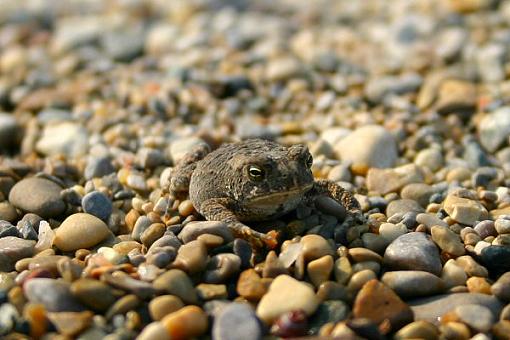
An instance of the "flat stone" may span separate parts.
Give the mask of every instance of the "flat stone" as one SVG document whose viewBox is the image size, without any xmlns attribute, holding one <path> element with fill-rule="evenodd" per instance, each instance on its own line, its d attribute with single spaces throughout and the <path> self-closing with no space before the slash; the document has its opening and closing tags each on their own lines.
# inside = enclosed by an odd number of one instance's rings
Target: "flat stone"
<svg viewBox="0 0 510 340">
<path fill-rule="evenodd" d="M 477 92 L 476 85 L 470 82 L 461 80 L 451 79 L 447 79 L 441 83 L 438 93 L 439 97 L 436 105 L 437 109 L 440 114 L 459 113 L 469 114 L 473 113 L 476 107 Z"/>
<path fill-rule="evenodd" d="M 198 302 L 198 298 L 197 293 L 193 284 L 191 280 L 186 273 L 179 269 L 172 269 L 165 272 L 158 277 L 153 283 L 154 288 L 168 294 L 174 295 L 180 298 L 184 303 L 189 304 L 195 304 Z"/>
<path fill-rule="evenodd" d="M 420 213 L 424 212 L 423 207 L 419 205 L 416 201 L 408 199 L 397 199 L 390 202 L 386 208 L 386 216 L 392 216 L 396 214 L 404 214 L 410 212 Z"/>
<path fill-rule="evenodd" d="M 392 242 L 386 249 L 384 256 L 384 263 L 390 268 L 394 270 L 420 270 L 429 272 L 435 275 L 440 275 L 442 268 L 439 252 L 436 246 L 425 233 L 412 232 L 401 236 Z"/>
<path fill-rule="evenodd" d="M 66 311 L 71 312 L 79 312 L 84 310 L 84 307 L 75 299 L 70 290 L 70 284 L 66 282 L 47 278 L 35 278 L 27 281 L 23 287 L 25 295 L 30 302 L 43 304 L 46 309 L 51 312 L 62 312 Z"/>
<path fill-rule="evenodd" d="M 408 184 L 415 183 L 420 183 L 424 181 L 424 175 L 422 170 L 415 163 L 389 169 L 371 168 L 368 171 L 366 179 L 367 181 L 366 185 L 369 191 L 373 191 L 385 195 L 392 192 L 397 192 Z"/>
<path fill-rule="evenodd" d="M 461 241 L 460 236 L 455 233 L 446 227 L 438 226 L 433 226 L 431 229 L 431 235 L 432 239 L 439 247 L 443 251 L 454 256 L 462 256 L 465 252 L 464 246 Z"/>
<path fill-rule="evenodd" d="M 93 313 L 89 311 L 82 312 L 68 312 L 48 313 L 48 318 L 56 328 L 60 334 L 72 337 L 77 335 L 89 327 L 92 323 Z"/>
<path fill-rule="evenodd" d="M 353 307 L 353 316 L 356 318 L 367 318 L 377 324 L 379 324 L 386 320 L 390 322 L 392 330 L 396 330 L 414 320 L 413 313 L 409 306 L 401 300 L 395 292 L 377 280 L 374 279 L 367 282 L 358 293 L 355 299 Z"/>
<path fill-rule="evenodd" d="M 476 304 L 465 304 L 454 307 L 453 311 L 442 317 L 448 319 L 450 316 L 466 324 L 477 331 L 485 333 L 489 331 L 496 319 L 493 315 L 490 309 L 484 306 Z"/>
<path fill-rule="evenodd" d="M 106 195 L 101 192 L 97 191 L 93 191 L 85 195 L 82 200 L 82 207 L 84 212 L 93 215 L 106 222 L 107 222 L 112 212 L 113 207 L 112 202 Z"/>
<path fill-rule="evenodd" d="M 398 271 L 386 272 L 381 278 L 381 282 L 385 284 L 401 297 L 405 299 L 415 297 L 432 295 L 440 293 L 445 290 L 445 284 L 442 279 L 428 272 L 410 270 L 408 271 Z"/>
<path fill-rule="evenodd" d="M 235 340 L 239 339 L 252 340 L 259 340 L 263 335 L 260 323 L 253 309 L 248 304 L 240 303 L 231 303 L 226 306 L 215 316 L 212 331 L 213 338 L 219 340 Z"/>
<path fill-rule="evenodd" d="M 183 243 L 187 243 L 196 239 L 203 234 L 210 234 L 220 236 L 224 241 L 226 243 L 233 241 L 234 238 L 230 229 L 225 223 L 217 221 L 202 221 L 198 222 L 193 222 L 186 224 L 178 235 L 178 237 Z"/>
<path fill-rule="evenodd" d="M 437 325 L 440 317 L 449 311 L 459 306 L 473 304 L 484 306 L 490 310 L 495 320 L 504 306 L 496 297 L 484 294 L 476 293 L 458 293 L 454 294 L 437 295 L 430 297 L 415 299 L 408 301 L 414 313 L 416 320 L 424 320 Z"/>
<path fill-rule="evenodd" d="M 66 218 L 56 230 L 55 234 L 54 245 L 62 251 L 72 251 L 83 248 L 89 248 L 96 245 L 111 235 L 111 233 L 106 224 L 101 220 L 95 216 L 84 213 L 76 213 Z"/>
<path fill-rule="evenodd" d="M 334 151 L 339 158 L 343 161 L 352 163 L 353 167 L 364 169 L 366 173 L 369 168 L 388 168 L 394 166 L 398 157 L 398 153 L 396 141 L 392 134 L 380 126 L 374 125 L 368 125 L 357 129 L 341 140 L 334 146 Z"/>
<path fill-rule="evenodd" d="M 30 257 L 34 254 L 35 250 L 35 246 L 36 242 L 32 240 L 26 240 L 16 237 L 10 236 L 0 238 L 0 272 L 12 272 L 15 268 L 15 263 L 19 260 L 25 258 Z"/>
<path fill-rule="evenodd" d="M 300 242 L 302 246 L 301 251 L 302 249 L 302 255 L 305 261 L 310 261 L 321 257 L 327 255 L 333 255 L 334 251 L 331 246 L 329 242 L 322 236 L 313 234 L 309 234 L 302 237 Z"/>
<path fill-rule="evenodd" d="M 456 221 L 465 225 L 474 226 L 476 222 L 481 220 L 489 214 L 484 207 L 478 202 L 473 200 L 456 196 L 451 194 L 446 197 L 443 203 L 443 207 L 448 214 Z"/>
<path fill-rule="evenodd" d="M 107 284 L 101 281 L 87 278 L 81 278 L 71 283 L 70 290 L 74 297 L 82 303 L 82 304 L 95 311 L 102 312 L 106 311 L 117 299 L 114 293 L 114 288 Z"/>
<path fill-rule="evenodd" d="M 280 316 L 288 312 L 299 309 L 303 310 L 308 315 L 312 315 L 316 310 L 319 304 L 318 298 L 316 296 L 313 289 L 308 285 L 293 278 L 287 275 L 279 275 L 272 282 L 267 293 L 262 298 L 258 304 L 256 314 L 260 318 L 268 324 L 270 324 Z"/>
<path fill-rule="evenodd" d="M 403 199 L 408 199 L 416 201 L 420 205 L 425 208 L 429 204 L 430 198 L 435 192 L 435 189 L 431 186 L 427 184 L 423 183 L 410 183 L 403 187 L 400 194 Z"/>
<path fill-rule="evenodd" d="M 55 183 L 49 180 L 42 178 L 32 177 L 30 178 L 26 178 L 16 183 L 11 190 L 9 194 L 9 202 L 23 211 L 33 213 L 44 218 L 49 218 L 58 216 L 62 214 L 66 208 L 66 206 L 60 196 L 61 187 Z"/>
<path fill-rule="evenodd" d="M 205 245 L 205 243 L 199 240 L 195 240 L 181 246 L 178 251 L 177 256 L 175 260 L 172 265 L 173 268 L 181 269 L 185 271 L 190 274 L 197 273 L 202 271 L 206 268 L 208 257 L 207 248 Z"/>
</svg>

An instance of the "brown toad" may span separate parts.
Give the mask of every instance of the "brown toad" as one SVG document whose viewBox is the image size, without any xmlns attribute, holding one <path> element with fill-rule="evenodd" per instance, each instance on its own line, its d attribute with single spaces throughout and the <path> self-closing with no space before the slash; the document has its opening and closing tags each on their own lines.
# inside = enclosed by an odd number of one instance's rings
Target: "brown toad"
<svg viewBox="0 0 510 340">
<path fill-rule="evenodd" d="M 207 147 L 198 147 L 184 157 L 174 169 L 171 180 L 170 189 L 174 196 L 181 197 L 187 193 L 196 210 L 208 220 L 223 221 L 231 228 L 236 237 L 242 238 L 257 246 L 267 245 L 272 248 L 277 244 L 273 235 L 259 233 L 241 222 L 268 220 L 274 219 L 293 210 L 302 202 L 312 201 L 319 195 L 326 195 L 337 201 L 348 210 L 350 218 L 361 216 L 359 203 L 350 193 L 335 183 L 327 180 L 314 180 L 311 170 L 313 158 L 305 145 L 296 145 L 286 147 L 271 141 L 258 139 L 252 139 L 236 143 L 225 144 L 209 154 Z"/>
</svg>

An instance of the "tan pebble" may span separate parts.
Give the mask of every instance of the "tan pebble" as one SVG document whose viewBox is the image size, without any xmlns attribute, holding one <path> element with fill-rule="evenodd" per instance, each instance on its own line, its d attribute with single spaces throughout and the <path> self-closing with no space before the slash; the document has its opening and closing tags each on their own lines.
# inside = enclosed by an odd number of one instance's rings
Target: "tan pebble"
<svg viewBox="0 0 510 340">
<path fill-rule="evenodd" d="M 333 300 L 337 300 L 348 301 L 348 294 L 347 290 L 345 286 L 333 281 L 324 281 L 318 288 L 317 293 L 317 297 L 322 301 Z"/>
<path fill-rule="evenodd" d="M 357 292 L 369 281 L 377 278 L 376 274 L 372 271 L 367 269 L 353 274 L 347 286 L 348 290 L 353 293 Z"/>
<path fill-rule="evenodd" d="M 485 278 L 481 277 L 470 277 L 466 282 L 467 287 L 470 293 L 479 293 L 484 294 L 491 295 L 491 286 L 490 284 Z"/>
<path fill-rule="evenodd" d="M 472 257 L 468 255 L 464 255 L 459 257 L 455 260 L 458 265 L 464 269 L 468 276 L 488 277 L 488 273 L 487 269 L 476 262 Z"/>
<path fill-rule="evenodd" d="M 120 314 L 124 314 L 128 312 L 137 308 L 142 301 L 134 294 L 129 294 L 122 297 L 115 302 L 108 310 L 105 317 L 110 320 L 114 316 Z"/>
<path fill-rule="evenodd" d="M 198 240 L 194 240 L 181 246 L 178 251 L 177 256 L 175 260 L 172 265 L 173 268 L 177 268 L 182 270 L 190 274 L 196 273 L 200 272 L 204 270 L 207 264 L 208 257 L 207 248 L 203 242 Z"/>
<path fill-rule="evenodd" d="M 338 322 L 334 327 L 329 335 L 330 336 L 335 338 L 336 339 L 358 339 L 359 336 L 350 328 L 347 326 L 345 322 Z"/>
<path fill-rule="evenodd" d="M 334 270 L 334 275 L 337 282 L 343 285 L 347 284 L 353 273 L 352 267 L 347 257 L 340 257 L 335 261 Z"/>
<path fill-rule="evenodd" d="M 352 248 L 348 250 L 348 253 L 350 257 L 354 262 L 358 262 L 373 261 L 380 263 L 382 262 L 382 256 L 373 251 L 369 249 L 363 248 Z"/>
<path fill-rule="evenodd" d="M 507 304 L 502 310 L 499 317 L 500 317 L 500 320 L 506 320 L 510 321 L 510 304 Z"/>
<path fill-rule="evenodd" d="M 378 262 L 372 261 L 364 261 L 366 262 L 361 262 L 355 263 L 352 267 L 353 273 L 359 272 L 363 270 L 369 270 L 373 271 L 376 275 L 380 273 L 381 266 Z"/>
<path fill-rule="evenodd" d="M 23 316 L 28 322 L 30 326 L 30 336 L 37 339 L 43 336 L 46 332 L 48 328 L 49 324 L 47 316 L 47 312 L 42 304 L 27 303 L 23 311 Z"/>
<path fill-rule="evenodd" d="M 203 335 L 208 330 L 208 318 L 206 313 L 198 306 L 189 305 L 184 307 L 177 311 L 166 316 L 161 320 L 161 324 L 166 328 L 167 332 L 171 339 L 187 339 Z"/>
<path fill-rule="evenodd" d="M 205 301 L 223 299 L 227 299 L 228 297 L 227 286 L 223 284 L 212 284 L 202 283 L 196 286 L 198 294 L 201 299 Z"/>
<path fill-rule="evenodd" d="M 308 263 L 307 268 L 308 275 L 312 283 L 317 287 L 324 282 L 328 280 L 331 274 L 333 268 L 334 262 L 332 256 L 326 255 L 318 259 L 312 261 Z"/>
<path fill-rule="evenodd" d="M 136 222 L 140 216 L 140 214 L 137 210 L 133 209 L 132 209 L 126 214 L 125 218 L 126 226 L 130 229 L 128 230 L 132 231 Z"/>
<path fill-rule="evenodd" d="M 91 253 L 91 251 L 87 249 L 78 249 L 75 253 L 75 258 L 82 261 Z"/>
<path fill-rule="evenodd" d="M 189 200 L 183 200 L 179 205 L 178 210 L 180 215 L 184 217 L 186 217 L 195 213 L 195 209 L 192 202 Z"/>
<path fill-rule="evenodd" d="M 311 235 L 306 235 L 302 237 L 300 242 L 302 246 L 302 253 L 303 257 L 306 262 L 319 258 L 326 255 L 334 255 L 334 251 L 330 244 L 326 239 L 321 236 L 313 234 L 309 234 Z"/>
<path fill-rule="evenodd" d="M 310 286 L 287 275 L 280 275 L 272 281 L 268 291 L 262 298 L 258 304 L 256 312 L 257 316 L 269 325 L 281 315 L 294 310 L 301 309 L 308 315 L 312 315 L 316 310 L 319 304 L 319 301 L 314 291 Z"/>
<path fill-rule="evenodd" d="M 262 297 L 267 291 L 268 287 L 254 269 L 247 269 L 241 273 L 237 282 L 236 290 L 239 295 L 250 301 L 259 301 Z"/>
<path fill-rule="evenodd" d="M 445 252 L 454 256 L 459 256 L 464 254 L 465 250 L 459 236 L 453 232 L 447 227 L 439 226 L 433 226 L 431 229 L 432 240 Z"/>
<path fill-rule="evenodd" d="M 111 235 L 111 233 L 106 224 L 98 218 L 92 215 L 84 213 L 76 213 L 66 218 L 55 232 L 54 245 L 62 251 L 73 251 L 82 248 L 87 248 L 92 247 Z"/>
<path fill-rule="evenodd" d="M 149 324 L 143 328 L 142 332 L 138 335 L 137 340 L 152 340 L 156 339 L 161 340 L 171 340 L 170 336 L 165 327 L 161 322 L 157 321 Z"/>
<path fill-rule="evenodd" d="M 415 339 L 432 340 L 438 339 L 439 335 L 439 331 L 437 327 L 433 324 L 426 321 L 420 320 L 411 323 L 405 326 L 396 333 L 394 337 L 395 340 Z"/>
<path fill-rule="evenodd" d="M 92 319 L 94 315 L 91 311 L 85 311 L 83 312 L 70 312 L 48 313 L 48 317 L 51 322 L 56 328 L 60 334 L 71 337 L 75 337 L 76 336 L 89 327 L 92 323 Z"/>
<path fill-rule="evenodd" d="M 497 340 L 502 339 L 506 340 L 510 339 L 510 321 L 506 320 L 502 320 L 498 322 L 492 327 L 492 333 L 495 337 Z"/>
<path fill-rule="evenodd" d="M 7 295 L 9 303 L 10 303 L 15 306 L 18 310 L 23 310 L 23 306 L 27 303 L 27 299 L 24 294 L 23 289 L 23 288 L 19 286 L 15 286 L 9 290 L 8 295 Z"/>
<path fill-rule="evenodd" d="M 142 204 L 141 208 L 144 213 L 147 214 L 153 211 L 154 207 L 154 203 L 153 203 L 149 201 L 143 204 Z"/>
<path fill-rule="evenodd" d="M 455 260 L 451 259 L 445 263 L 442 270 L 441 277 L 444 281 L 447 287 L 451 287 L 463 285 L 465 284 L 467 279 L 467 275 L 463 268 L 457 264 Z"/>
<path fill-rule="evenodd" d="M 198 299 L 197 294 L 193 283 L 187 274 L 181 270 L 177 269 L 172 269 L 167 271 L 166 271 L 154 280 L 153 285 L 154 288 L 160 291 L 163 291 L 169 294 L 177 296 L 186 304 L 198 304 Z"/>
<path fill-rule="evenodd" d="M 172 295 L 164 295 L 153 298 L 150 302 L 148 307 L 149 313 L 153 320 L 159 321 L 160 320 L 167 315 L 174 312 L 178 310 L 184 306 L 184 304 L 180 298 L 176 296 Z"/>
<path fill-rule="evenodd" d="M 471 172 L 468 168 L 460 167 L 459 167 L 451 169 L 446 176 L 446 180 L 447 182 L 451 182 L 455 181 L 462 182 L 471 178 Z"/>
<path fill-rule="evenodd" d="M 197 237 L 197 241 L 198 240 L 204 243 L 208 249 L 212 249 L 221 246 L 224 242 L 223 238 L 221 236 L 210 234 L 202 234 Z"/>
<path fill-rule="evenodd" d="M 140 236 L 140 241 L 148 248 L 158 239 L 163 236 L 166 230 L 166 226 L 162 223 L 152 223 L 148 228 L 144 230 Z"/>
<path fill-rule="evenodd" d="M 474 200 L 469 199 L 460 197 L 451 194 L 446 197 L 443 203 L 443 207 L 450 217 L 454 220 L 460 223 L 467 225 L 472 226 L 478 221 L 483 219 L 488 216 L 487 210 L 478 202 Z"/>
<path fill-rule="evenodd" d="M 464 340 L 470 339 L 471 333 L 468 327 L 464 324 L 460 322 L 449 322 L 439 326 L 439 330 L 442 337 L 446 339 L 455 339 Z"/>
<path fill-rule="evenodd" d="M 28 257 L 30 258 L 25 258 L 18 260 L 15 264 L 15 270 L 19 273 L 23 271 L 28 269 L 29 265 L 33 258 Z"/>
<path fill-rule="evenodd" d="M 112 248 L 120 254 L 125 255 L 127 255 L 131 250 L 136 249 L 141 250 L 143 245 L 136 241 L 123 241 L 113 245 L 113 247 Z"/>
</svg>

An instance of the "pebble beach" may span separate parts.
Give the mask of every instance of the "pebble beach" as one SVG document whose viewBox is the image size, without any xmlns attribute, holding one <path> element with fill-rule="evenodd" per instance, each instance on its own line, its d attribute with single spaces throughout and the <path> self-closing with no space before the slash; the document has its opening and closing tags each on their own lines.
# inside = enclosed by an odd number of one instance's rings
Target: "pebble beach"
<svg viewBox="0 0 510 340">
<path fill-rule="evenodd" d="M 321 339 L 510 339 L 510 0 L 272 0 L 78 0 L 72 1 L 0 0 L 0 339 L 163 340 L 195 339 L 246 340 L 290 338 Z M 312 169 L 315 178 L 332 180 L 354 194 L 367 220 L 363 224 L 345 225 L 346 209 L 331 200 L 318 200 L 275 220 L 248 224 L 256 230 L 280 232 L 279 246 L 261 251 L 235 236 L 224 222 L 204 220 L 190 200 L 173 198 L 168 189 L 175 164 L 197 146 L 211 147 L 251 138 L 269 139 L 285 145 L 306 144 L 314 158 Z"/>
</svg>

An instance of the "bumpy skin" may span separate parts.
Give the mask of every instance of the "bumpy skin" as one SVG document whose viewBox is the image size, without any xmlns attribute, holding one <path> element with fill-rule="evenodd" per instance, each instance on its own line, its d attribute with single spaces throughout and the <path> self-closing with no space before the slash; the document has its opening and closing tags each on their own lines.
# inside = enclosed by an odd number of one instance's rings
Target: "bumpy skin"
<svg viewBox="0 0 510 340">
<path fill-rule="evenodd" d="M 195 209 L 208 220 L 225 221 L 237 237 L 244 238 L 257 247 L 266 245 L 272 248 L 277 244 L 273 235 L 264 234 L 251 229 L 241 222 L 268 220 L 281 216 L 295 209 L 301 202 L 312 201 L 319 195 L 328 195 L 344 206 L 348 211 L 350 220 L 361 216 L 359 204 L 351 194 L 333 182 L 325 180 L 314 181 L 311 169 L 312 157 L 305 145 L 286 147 L 271 141 L 255 139 L 230 144 L 226 144 L 206 155 L 208 149 L 199 147 L 186 156 L 176 167 L 171 180 L 170 190 L 177 198 L 188 192 Z"/>
</svg>

